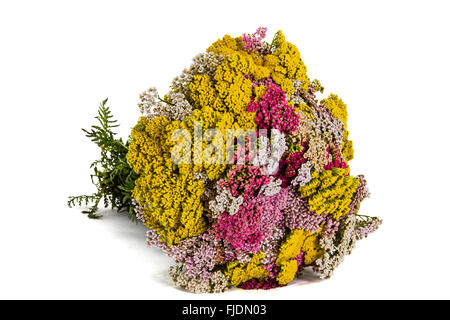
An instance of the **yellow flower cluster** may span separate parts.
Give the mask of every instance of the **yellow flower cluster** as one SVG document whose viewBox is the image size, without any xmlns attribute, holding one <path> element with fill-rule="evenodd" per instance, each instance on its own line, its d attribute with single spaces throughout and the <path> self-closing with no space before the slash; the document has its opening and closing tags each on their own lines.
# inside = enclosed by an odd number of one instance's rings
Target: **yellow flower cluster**
<svg viewBox="0 0 450 320">
<path fill-rule="evenodd" d="M 292 83 L 288 83 L 289 79 L 296 79 L 302 82 L 302 90 L 306 92 L 308 90 L 310 82 L 306 72 L 306 67 L 296 46 L 286 41 L 285 37 L 281 31 L 278 31 L 275 37 L 273 45 L 274 45 L 276 49 L 273 54 L 271 54 L 264 56 L 264 66 L 270 69 L 270 74 L 275 83 L 279 84 L 286 93 L 288 97 L 293 92 Z"/>
<path fill-rule="evenodd" d="M 322 100 L 321 102 L 330 113 L 334 117 L 341 120 L 344 125 L 344 134 L 342 146 L 342 154 L 347 162 L 353 159 L 354 153 L 353 148 L 353 144 L 351 140 L 348 140 L 349 133 L 347 129 L 347 119 L 348 115 L 347 110 L 347 106 L 338 96 L 334 94 L 330 94 L 328 98 Z"/>
<path fill-rule="evenodd" d="M 302 119 L 307 118 L 313 118 L 313 115 L 311 111 L 312 107 L 307 104 L 303 103 L 300 103 L 300 104 L 296 106 L 296 111 L 301 115 Z"/>
<path fill-rule="evenodd" d="M 223 63 L 217 67 L 214 75 L 204 74 L 195 76 L 189 86 L 191 98 L 195 109 L 191 117 L 188 117 L 185 121 L 190 123 L 189 127 L 193 128 L 194 121 L 201 121 L 204 132 L 212 128 L 219 130 L 225 140 L 228 129 L 240 129 L 244 131 L 250 129 L 255 129 L 254 114 L 247 112 L 247 107 L 253 94 L 263 95 L 261 88 L 257 89 L 253 92 L 251 80 L 244 76 L 251 74 L 258 79 L 257 73 L 261 79 L 270 75 L 256 64 L 255 60 L 260 59 L 257 55 L 248 53 L 243 49 L 240 38 L 233 38 L 226 36 L 221 40 L 216 41 L 207 51 L 227 56 Z M 223 163 L 226 156 L 226 145 L 223 143 L 223 150 L 212 150 L 211 154 L 208 149 L 203 154 L 203 164 L 194 166 L 194 171 L 199 172 L 204 168 L 210 180 L 217 179 L 226 167 L 222 165 L 212 163 L 216 155 L 221 159 L 217 162 Z M 205 139 L 202 144 L 205 149 L 211 142 Z M 195 155 L 199 150 L 194 150 Z M 220 141 L 216 141 L 219 146 Z M 211 146 L 212 149 L 218 149 Z"/>
<path fill-rule="evenodd" d="M 267 91 L 267 87 L 263 85 L 259 85 L 261 86 L 257 86 L 254 90 L 255 97 L 254 98 L 256 102 L 259 102 L 264 93 Z"/>
<path fill-rule="evenodd" d="M 227 58 L 217 69 L 213 79 L 210 75 L 204 74 L 195 76 L 190 85 L 190 95 L 194 103 L 194 107 L 206 111 L 211 110 L 221 112 L 228 112 L 234 119 L 238 127 L 242 129 L 254 128 L 254 114 L 248 113 L 246 108 L 250 100 L 253 93 L 251 80 L 243 77 L 249 73 L 252 60 L 244 58 L 246 57 L 239 53 L 235 53 L 227 57 Z"/>
<path fill-rule="evenodd" d="M 213 180 L 217 179 L 226 167 L 224 161 L 226 154 L 226 145 L 224 140 L 226 139 L 226 129 L 235 127 L 235 119 L 234 115 L 228 112 L 218 112 L 209 107 L 194 110 L 191 116 L 187 117 L 182 123 L 183 127 L 188 130 L 192 138 L 192 165 L 185 165 L 189 171 L 200 172 L 205 171 L 209 179 Z M 204 136 L 195 137 L 195 129 L 196 123 L 200 124 Z M 219 130 L 222 135 L 214 135 L 207 129 L 212 129 Z"/>
<path fill-rule="evenodd" d="M 222 39 L 219 39 L 212 44 L 207 50 L 207 52 L 212 52 L 216 54 L 224 55 L 224 56 L 233 54 L 234 53 L 238 51 L 241 52 L 246 52 L 242 43 L 242 37 L 238 37 L 234 38 L 229 35 L 225 35 Z M 257 55 L 253 53 L 253 56 L 257 57 Z"/>
<path fill-rule="evenodd" d="M 304 265 L 309 265 L 322 256 L 324 252 L 319 248 L 318 237 L 320 231 L 316 233 L 310 233 L 305 230 L 297 230 L 297 229 L 290 232 L 280 247 L 279 254 L 276 261 L 277 266 L 282 267 L 277 278 L 278 283 L 282 284 L 286 284 L 293 280 L 298 270 L 296 257 L 302 252 L 303 252 Z"/>
<path fill-rule="evenodd" d="M 342 153 L 343 157 L 347 160 L 347 162 L 353 159 L 354 158 L 354 154 L 353 143 L 352 141 L 348 139 L 348 135 L 349 135 L 348 131 L 345 131 L 344 133 L 342 147 Z"/>
<path fill-rule="evenodd" d="M 274 52 L 263 57 L 254 53 L 249 53 L 245 51 L 242 42 L 241 37 L 233 38 L 227 35 L 221 39 L 218 40 L 209 47 L 207 51 L 222 55 L 229 55 L 230 59 L 236 61 L 237 59 L 232 57 L 235 55 L 241 56 L 241 60 L 247 60 L 248 64 L 240 62 L 238 63 L 234 62 L 233 65 L 240 65 L 239 63 L 249 67 L 247 74 L 251 75 L 256 81 L 266 78 L 270 76 L 274 82 L 280 86 L 282 90 L 286 92 L 288 98 L 294 91 L 292 80 L 295 79 L 300 81 L 302 85 L 301 87 L 303 91 L 307 91 L 310 83 L 306 70 L 306 66 L 302 60 L 298 49 L 294 44 L 287 42 L 282 32 L 278 30 L 273 44 L 275 48 Z"/>
<path fill-rule="evenodd" d="M 346 104 L 335 94 L 330 94 L 327 98 L 322 100 L 321 102 L 330 113 L 332 116 L 342 121 L 344 125 L 344 129 L 347 130 L 347 116 L 348 118 L 347 108 Z"/>
<path fill-rule="evenodd" d="M 166 134 L 165 130 L 170 121 L 163 117 L 154 118 L 152 121 L 148 121 L 145 117 L 141 117 L 133 129 L 131 135 L 133 142 L 129 147 L 129 151 L 127 155 L 127 160 L 137 174 L 142 174 L 146 168 L 153 166 L 162 162 L 165 155 L 168 151 L 164 142 L 166 138 Z M 147 155 L 151 155 L 151 157 L 147 157 Z"/>
<path fill-rule="evenodd" d="M 360 180 L 349 175 L 351 169 L 334 168 L 331 170 L 323 170 L 320 174 L 316 171 L 313 171 L 311 175 L 311 181 L 307 184 L 299 189 L 302 198 L 308 198 L 310 210 L 320 214 L 324 213 L 332 215 L 336 220 L 348 213 L 349 209 L 349 205 L 353 199 L 353 195 L 360 182 Z"/>
<path fill-rule="evenodd" d="M 252 279 L 262 280 L 268 276 L 268 271 L 262 268 L 262 264 L 261 260 L 266 256 L 263 253 L 259 252 L 254 254 L 249 262 L 245 263 L 241 263 L 237 260 L 229 262 L 226 266 L 225 272 L 225 276 L 229 279 L 230 285 L 236 287 L 243 283 Z"/>
<path fill-rule="evenodd" d="M 281 285 L 285 285 L 292 281 L 295 277 L 296 274 L 298 270 L 298 265 L 296 260 L 292 259 L 285 262 L 281 264 L 281 269 L 277 277 L 277 282 Z"/>
<path fill-rule="evenodd" d="M 171 122 L 164 117 L 157 117 L 151 120 L 142 117 L 132 131 L 132 140 L 127 158 L 130 165 L 139 175 L 132 194 L 144 207 L 143 212 L 146 226 L 157 231 L 162 240 L 170 246 L 186 238 L 195 236 L 202 233 L 207 229 L 203 216 L 203 207 L 200 201 L 200 197 L 204 191 L 204 186 L 202 181 L 194 179 L 193 174 L 188 165 L 175 166 L 172 162 L 170 151 L 173 143 L 170 139 L 170 135 L 176 127 L 180 127 L 181 123 L 177 121 Z"/>
</svg>

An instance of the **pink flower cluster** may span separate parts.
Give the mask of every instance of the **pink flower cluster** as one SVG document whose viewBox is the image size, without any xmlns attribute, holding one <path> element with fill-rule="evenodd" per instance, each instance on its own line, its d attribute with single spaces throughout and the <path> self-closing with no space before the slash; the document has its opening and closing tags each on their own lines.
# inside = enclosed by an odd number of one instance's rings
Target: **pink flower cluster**
<svg viewBox="0 0 450 320">
<path fill-rule="evenodd" d="M 243 34 L 242 36 L 242 40 L 244 47 L 244 49 L 248 52 L 256 52 L 264 55 L 265 54 L 269 53 L 270 49 L 269 45 L 262 40 L 266 37 L 267 28 L 265 27 L 259 27 L 254 34 Z"/>
<path fill-rule="evenodd" d="M 257 152 L 255 152 L 255 142 L 252 138 L 251 136 L 247 136 L 245 140 L 245 145 L 243 146 L 238 139 L 235 139 L 234 144 L 236 144 L 236 148 L 234 151 L 233 159 L 233 163 L 238 163 L 236 164 L 245 163 L 249 163 L 254 160 L 254 159 L 257 155 Z M 260 132 L 256 132 L 256 137 L 258 137 Z"/>
<path fill-rule="evenodd" d="M 328 216 L 330 217 L 327 217 L 325 221 L 326 221 L 323 225 L 323 236 L 327 238 L 334 237 L 339 228 L 340 222 L 341 221 L 335 220 L 332 216 Z"/>
<path fill-rule="evenodd" d="M 291 182 L 297 175 L 297 171 L 306 160 L 303 156 L 304 152 L 300 152 L 288 153 L 284 154 L 279 163 L 279 167 L 278 171 L 275 176 L 276 178 L 281 180 L 282 182 L 281 186 L 285 188 L 289 186 Z M 306 150 L 305 146 L 303 150 Z"/>
<path fill-rule="evenodd" d="M 256 279 L 253 279 L 243 283 L 240 287 L 241 288 L 245 290 L 261 289 L 266 290 L 272 289 L 277 287 L 281 287 L 285 285 L 281 285 L 277 282 L 276 277 L 272 277 L 261 281 Z"/>
<path fill-rule="evenodd" d="M 300 120 L 300 115 L 296 113 L 296 111 L 294 107 L 287 104 L 286 99 L 286 94 L 279 86 L 271 82 L 268 84 L 267 91 L 262 96 L 259 101 L 252 100 L 247 107 L 248 112 L 256 112 L 255 121 L 260 129 L 277 129 L 282 132 L 293 133 L 298 128 Z"/>
<path fill-rule="evenodd" d="M 297 262 L 298 269 L 297 272 L 298 273 L 301 271 L 303 259 L 303 252 L 301 251 L 298 256 L 294 258 Z"/>
<path fill-rule="evenodd" d="M 235 197 L 242 195 L 245 197 L 250 197 L 254 195 L 260 188 L 270 182 L 270 177 L 263 173 L 261 168 L 256 166 L 241 165 L 237 165 L 232 168 L 228 171 L 226 178 L 219 181 L 219 187 L 228 187 L 232 195 Z"/>
<path fill-rule="evenodd" d="M 289 192 L 287 202 L 284 210 L 285 214 L 285 226 L 291 230 L 298 229 L 302 229 L 312 233 L 318 232 L 326 219 L 326 217 L 309 210 L 308 201 L 297 196 L 295 192 L 292 188 L 288 188 Z"/>
<path fill-rule="evenodd" d="M 328 154 L 330 154 L 332 158 L 332 161 L 324 166 L 325 171 L 326 170 L 330 170 L 333 168 L 347 168 L 347 164 L 346 163 L 341 157 L 339 152 L 336 147 L 333 146 L 328 148 Z"/>
<path fill-rule="evenodd" d="M 202 234 L 196 237 L 185 239 L 175 246 L 169 246 L 165 243 L 160 241 L 159 236 L 155 230 L 150 230 L 147 234 L 147 245 L 154 246 L 160 248 L 167 252 L 168 256 L 174 259 L 175 263 L 183 263 L 185 267 L 185 273 L 190 276 L 193 277 L 200 275 L 204 277 L 209 277 L 211 272 L 218 260 L 222 259 L 222 257 L 218 257 L 218 252 L 219 244 L 213 235 L 208 233 Z"/>
<path fill-rule="evenodd" d="M 225 213 L 221 214 L 214 226 L 214 230 L 218 239 L 223 239 L 225 243 L 230 245 L 235 249 L 239 251 L 252 252 L 256 252 L 259 250 L 261 241 L 271 236 L 275 227 L 283 217 L 283 210 L 286 204 L 288 194 L 285 188 L 277 194 L 270 196 L 261 195 L 250 197 L 245 197 L 243 202 L 236 214 L 232 215 Z"/>
</svg>

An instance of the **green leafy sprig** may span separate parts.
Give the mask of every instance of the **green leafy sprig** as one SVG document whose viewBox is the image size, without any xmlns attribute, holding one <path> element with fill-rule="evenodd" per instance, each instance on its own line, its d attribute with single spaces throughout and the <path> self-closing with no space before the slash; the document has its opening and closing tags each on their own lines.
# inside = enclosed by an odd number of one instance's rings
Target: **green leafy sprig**
<svg viewBox="0 0 450 320">
<path fill-rule="evenodd" d="M 110 110 L 106 105 L 108 99 L 105 99 L 100 105 L 96 118 L 98 121 L 99 125 L 92 125 L 90 130 L 82 129 L 86 136 L 101 149 L 101 154 L 100 158 L 92 163 L 93 174 L 91 174 L 91 181 L 97 187 L 97 192 L 90 195 L 69 196 L 68 203 L 68 207 L 87 205 L 91 205 L 88 210 L 81 211 L 89 216 L 89 218 L 96 219 L 101 217 L 97 212 L 102 199 L 105 207 L 111 206 L 119 211 L 127 209 L 130 219 L 137 222 L 134 212 L 134 207 L 131 194 L 134 188 L 137 175 L 129 165 L 126 158 L 130 142 L 130 137 L 125 143 L 122 138 L 116 139 L 116 134 L 113 130 L 118 127 L 117 120 L 114 120 Z"/>
</svg>

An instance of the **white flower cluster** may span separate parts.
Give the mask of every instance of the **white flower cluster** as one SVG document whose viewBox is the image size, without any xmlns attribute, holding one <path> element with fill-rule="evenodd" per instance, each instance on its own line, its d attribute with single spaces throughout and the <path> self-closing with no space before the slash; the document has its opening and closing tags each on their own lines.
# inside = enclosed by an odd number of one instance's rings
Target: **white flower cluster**
<svg viewBox="0 0 450 320">
<path fill-rule="evenodd" d="M 155 87 L 151 87 L 140 95 L 140 102 L 138 105 L 140 110 L 142 114 L 146 115 L 148 117 L 153 113 L 153 109 L 157 107 L 163 107 L 163 103 L 159 100 L 158 92 L 156 88 Z"/>
<path fill-rule="evenodd" d="M 304 155 L 305 159 L 307 159 L 312 166 L 318 171 L 322 171 L 324 166 L 328 164 L 332 160 L 328 152 L 328 144 L 326 140 L 321 137 L 323 136 L 314 134 L 310 136 L 309 141 L 309 147 L 307 151 Z"/>
<path fill-rule="evenodd" d="M 225 275 L 221 271 L 217 271 L 210 273 L 208 277 L 199 276 L 195 277 L 192 277 L 185 273 L 178 267 L 170 267 L 169 272 L 174 282 L 175 286 L 186 289 L 187 291 L 195 293 L 219 293 L 224 291 L 228 286 L 228 280 Z"/>
<path fill-rule="evenodd" d="M 279 179 L 275 179 L 272 175 L 270 178 L 271 181 L 267 184 L 261 187 L 259 192 L 260 194 L 262 193 L 266 196 L 271 196 L 277 194 L 281 191 L 281 187 L 282 181 Z"/>
<path fill-rule="evenodd" d="M 199 180 L 200 180 L 205 184 L 207 183 L 208 179 L 208 177 L 206 173 L 202 172 L 194 171 L 193 174 L 194 179 Z"/>
<path fill-rule="evenodd" d="M 166 100 L 162 101 L 159 97 L 158 93 L 156 88 L 151 88 L 143 92 L 140 96 L 141 101 L 139 104 L 139 109 L 148 119 L 152 119 L 159 116 L 164 116 L 168 119 L 172 121 L 177 120 L 181 121 L 185 119 L 184 118 L 192 113 L 192 108 L 188 101 L 187 101 L 182 93 L 177 93 L 171 90 L 165 97 Z"/>
<path fill-rule="evenodd" d="M 144 223 L 145 221 L 144 210 L 149 207 L 147 206 L 140 206 L 138 201 L 137 200 L 133 198 L 132 201 L 132 203 L 134 207 L 134 211 L 137 219 L 143 222 Z"/>
<path fill-rule="evenodd" d="M 245 253 L 247 252 L 239 251 L 241 252 L 236 252 L 236 259 L 238 262 L 243 264 L 246 263 L 250 262 L 252 258 L 252 255 L 249 253 Z"/>
<path fill-rule="evenodd" d="M 173 80 L 170 92 L 164 97 L 165 100 L 160 99 L 156 88 L 151 88 L 147 90 L 140 95 L 140 102 L 138 105 L 140 110 L 147 118 L 152 119 L 159 116 L 163 116 L 172 121 L 177 120 L 182 121 L 184 118 L 192 113 L 192 107 L 187 99 L 190 84 L 196 75 L 204 74 L 208 74 L 213 76 L 218 66 L 224 61 L 225 57 L 219 55 L 215 55 L 211 53 L 202 53 L 195 57 L 192 64 L 189 69 L 185 69 L 179 77 L 177 77 Z"/>
<path fill-rule="evenodd" d="M 243 202 L 243 197 L 242 195 L 238 197 L 234 197 L 228 189 L 229 188 L 218 188 L 218 192 L 216 197 L 213 200 L 209 201 L 208 206 L 212 213 L 212 218 L 216 219 L 224 212 L 228 212 L 230 215 L 234 215 L 238 210 L 240 206 Z"/>
<path fill-rule="evenodd" d="M 313 115 L 314 127 L 317 135 L 323 136 L 329 141 L 334 141 L 335 145 L 341 150 L 344 132 L 344 126 L 341 120 L 333 117 L 325 107 L 321 105 L 318 106 L 314 106 L 311 111 Z"/>
<path fill-rule="evenodd" d="M 166 109 L 162 110 L 161 114 L 166 115 L 167 113 L 167 118 L 173 121 L 175 120 L 182 121 L 188 116 L 192 114 L 192 107 L 189 102 L 185 98 L 185 96 L 181 93 L 170 91 L 165 97 L 170 103 L 168 107 L 166 105 Z"/>
<path fill-rule="evenodd" d="M 311 179 L 311 169 L 310 165 L 307 161 L 306 163 L 302 164 L 300 168 L 298 169 L 298 173 L 296 177 L 291 182 L 293 186 L 297 186 L 302 187 L 309 183 Z"/>
<path fill-rule="evenodd" d="M 300 112 L 301 114 L 300 124 L 296 134 L 299 143 L 308 142 L 308 150 L 304 155 L 305 159 L 309 160 L 310 165 L 318 171 L 322 171 L 324 166 L 329 163 L 332 159 L 329 155 L 328 148 L 331 142 L 341 151 L 344 131 L 344 126 L 341 120 L 333 118 L 323 105 L 312 105 L 311 110 L 313 117 L 309 117 Z"/>
<path fill-rule="evenodd" d="M 345 256 L 351 253 L 357 240 L 355 228 L 356 226 L 356 215 L 350 215 L 340 223 L 341 227 L 339 231 L 339 236 L 329 237 L 324 237 L 319 240 L 320 245 L 325 252 L 325 254 L 315 262 L 314 270 L 318 273 L 322 279 L 330 277 L 335 269 L 343 260 Z"/>
<path fill-rule="evenodd" d="M 300 93 L 301 91 L 302 83 L 303 82 L 297 79 L 291 79 L 294 90 L 293 94 L 288 97 L 287 98 L 286 100 L 293 103 L 295 105 L 306 104 L 306 102 L 302 97 Z"/>
<path fill-rule="evenodd" d="M 273 231 L 272 235 L 261 242 L 260 247 L 261 252 L 266 256 L 260 261 L 264 264 L 267 264 L 275 260 L 278 254 L 279 249 L 281 241 L 286 236 L 286 229 L 282 226 L 276 226 Z"/>
</svg>

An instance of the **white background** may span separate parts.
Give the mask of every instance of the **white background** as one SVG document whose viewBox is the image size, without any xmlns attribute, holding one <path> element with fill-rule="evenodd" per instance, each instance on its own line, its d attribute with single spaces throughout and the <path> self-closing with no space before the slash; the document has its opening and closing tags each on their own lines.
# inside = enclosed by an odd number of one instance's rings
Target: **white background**
<svg viewBox="0 0 450 320">
<path fill-rule="evenodd" d="M 450 29 L 448 2 L 444 1 L 241 1 L 77 1 L 0 1 L 0 117 L 1 125 L 0 298 L 67 298 L 210 299 L 411 298 L 450 298 L 449 246 L 449 144 L 448 140 L 450 52 L 448 36 Z M 253 32 L 259 26 L 268 26 L 269 39 L 281 28 L 288 40 L 298 46 L 311 78 L 319 78 L 327 91 L 339 94 L 348 105 L 350 138 L 354 141 L 355 159 L 350 163 L 353 174 L 365 174 L 373 196 L 362 204 L 361 213 L 382 216 L 384 223 L 380 230 L 363 240 L 328 281 L 319 281 L 311 275 L 284 288 L 252 292 L 236 289 L 217 295 L 195 295 L 173 288 L 166 270 L 171 262 L 163 253 L 145 245 L 145 228 L 128 221 L 126 215 L 106 211 L 103 220 L 92 221 L 77 209 L 66 208 L 66 196 L 94 191 L 89 178 L 89 165 L 99 155 L 96 147 L 85 138 L 79 128 L 91 125 L 100 101 L 108 96 L 113 113 L 121 122 L 120 134 L 126 138 L 139 115 L 137 105 L 139 93 L 154 85 L 164 94 L 173 78 L 189 65 L 192 58 L 226 33 L 233 36 Z"/>
</svg>

